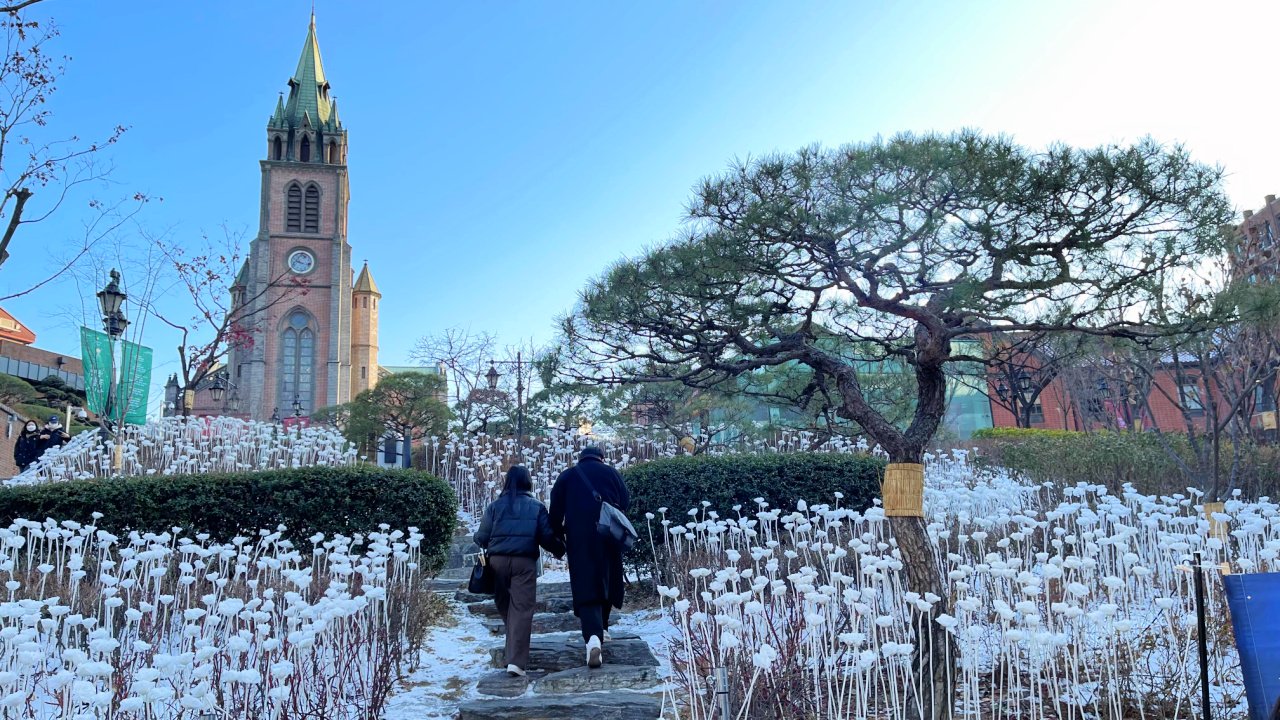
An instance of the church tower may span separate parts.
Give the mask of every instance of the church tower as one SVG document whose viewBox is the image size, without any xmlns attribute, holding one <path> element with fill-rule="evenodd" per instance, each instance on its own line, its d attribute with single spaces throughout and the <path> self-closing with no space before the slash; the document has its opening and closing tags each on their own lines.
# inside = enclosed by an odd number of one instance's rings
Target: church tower
<svg viewBox="0 0 1280 720">
<path fill-rule="evenodd" d="M 378 338 L 378 306 L 381 296 L 366 262 L 355 281 L 352 296 L 352 334 L 351 367 L 352 372 L 351 393 L 352 397 L 365 390 L 371 389 L 377 384 Z"/>
<path fill-rule="evenodd" d="M 266 127 L 265 159 L 261 160 L 260 228 L 251 243 L 247 263 L 233 290 L 233 302 L 243 306 L 243 335 L 250 338 L 231 350 L 228 363 L 241 405 L 231 413 L 256 420 L 311 414 L 317 408 L 348 402 L 361 369 L 352 365 L 352 317 L 356 307 L 352 286 L 351 249 L 347 241 L 348 178 L 347 163 L 348 139 L 322 65 L 313 13 L 296 70 L 288 82 L 288 97 L 280 97 Z M 362 357 L 367 377 L 376 377 L 376 308 L 373 315 L 373 344 L 368 343 L 369 324 L 362 328 Z M 379 297 L 368 276 L 369 291 L 361 296 L 375 301 Z"/>
</svg>

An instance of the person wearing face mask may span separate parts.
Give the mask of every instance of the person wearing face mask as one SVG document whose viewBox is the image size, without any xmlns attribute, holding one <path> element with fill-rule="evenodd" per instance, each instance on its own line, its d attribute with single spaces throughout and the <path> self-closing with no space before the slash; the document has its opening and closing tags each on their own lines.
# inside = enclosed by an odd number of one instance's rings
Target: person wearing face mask
<svg viewBox="0 0 1280 720">
<path fill-rule="evenodd" d="M 14 447 L 14 460 L 20 473 L 26 470 L 40 455 L 44 451 L 37 424 L 34 420 L 28 420 L 19 435 Z"/>
<path fill-rule="evenodd" d="M 62 430 L 62 426 L 58 415 L 52 415 L 42 430 L 39 437 L 41 443 L 39 455 L 43 455 L 48 450 L 61 447 L 67 443 L 70 439 L 69 434 Z"/>
</svg>

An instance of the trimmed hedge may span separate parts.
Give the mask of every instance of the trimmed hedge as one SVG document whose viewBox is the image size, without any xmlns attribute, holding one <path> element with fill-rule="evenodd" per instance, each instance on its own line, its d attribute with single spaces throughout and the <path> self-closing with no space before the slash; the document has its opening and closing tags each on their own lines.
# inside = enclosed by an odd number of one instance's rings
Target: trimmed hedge
<svg viewBox="0 0 1280 720">
<path fill-rule="evenodd" d="M 741 504 L 743 514 L 755 514 L 755 498 L 762 497 L 774 508 L 792 510 L 800 499 L 812 504 L 836 504 L 835 492 L 844 493 L 839 506 L 861 510 L 870 507 L 879 495 L 886 461 L 871 456 L 827 453 L 780 453 L 776 454 L 677 457 L 652 461 L 627 468 L 623 473 L 632 501 L 630 515 L 647 546 L 645 514 L 666 506 L 668 519 L 675 523 L 687 522 L 686 512 L 706 501 L 723 517 L 729 516 L 734 505 Z"/>
<path fill-rule="evenodd" d="M 402 531 L 413 525 L 423 533 L 421 569 L 432 574 L 443 564 L 457 521 L 457 499 L 447 483 L 424 472 L 364 466 L 315 467 L 257 472 L 83 480 L 14 487 L 0 490 L 0 524 L 6 525 L 16 518 L 92 521 L 92 512 L 104 514 L 95 524 L 117 535 L 132 530 L 162 532 L 181 526 L 187 533 L 209 533 L 214 540 L 225 542 L 238 535 L 257 536 L 258 529 L 273 529 L 280 524 L 287 526 L 286 536 L 307 548 L 307 538 L 318 532 L 328 535 L 375 531 L 381 523 Z"/>
<path fill-rule="evenodd" d="M 1191 483 L 1170 453 L 1170 448 L 1192 466 L 1197 465 L 1190 444 L 1185 434 L 1165 433 L 1168 449 L 1154 432 L 1074 431 L 1016 428 L 992 428 L 976 431 L 967 446 L 978 449 L 977 463 L 1005 468 L 1023 474 L 1033 481 L 1068 486 L 1081 482 L 1104 485 L 1117 492 L 1128 482 L 1141 492 L 1152 494 L 1183 492 Z M 1237 486 L 1250 498 L 1280 493 L 1280 448 L 1250 444 L 1242 445 Z M 1233 453 L 1231 444 L 1225 441 L 1221 450 L 1221 473 L 1229 475 Z"/>
</svg>

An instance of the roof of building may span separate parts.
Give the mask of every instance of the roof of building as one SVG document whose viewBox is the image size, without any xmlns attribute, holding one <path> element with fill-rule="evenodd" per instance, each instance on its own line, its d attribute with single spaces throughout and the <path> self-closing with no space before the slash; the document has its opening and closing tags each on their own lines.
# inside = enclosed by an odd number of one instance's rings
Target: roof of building
<svg viewBox="0 0 1280 720">
<path fill-rule="evenodd" d="M 442 375 L 443 371 L 441 367 L 437 366 L 393 366 L 379 365 L 379 372 L 385 375 L 405 373 L 415 373 L 431 375 Z"/>
<path fill-rule="evenodd" d="M 37 335 L 4 309 L 0 307 L 0 339 L 10 340 L 25 345 L 33 344 Z"/>
<path fill-rule="evenodd" d="M 236 276 L 233 287 L 246 287 L 248 282 L 249 264 L 248 258 L 246 258 Z"/>
<path fill-rule="evenodd" d="M 342 127 L 337 115 L 336 102 L 332 101 L 329 94 L 330 86 L 325 76 L 316 34 L 315 17 L 313 13 L 297 68 L 289 83 L 290 88 L 288 101 L 279 98 L 269 126 L 284 128 L 310 128 L 337 131 Z"/>
<path fill-rule="evenodd" d="M 376 295 L 381 296 L 369 270 L 367 262 L 365 262 L 353 287 L 353 292 L 362 293 L 370 293 Z"/>
</svg>

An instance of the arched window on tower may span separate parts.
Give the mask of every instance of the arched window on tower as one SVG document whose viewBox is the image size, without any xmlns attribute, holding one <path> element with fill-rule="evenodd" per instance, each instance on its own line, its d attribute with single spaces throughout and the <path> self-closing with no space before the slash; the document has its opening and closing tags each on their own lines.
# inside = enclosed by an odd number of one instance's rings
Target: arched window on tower
<svg viewBox="0 0 1280 720">
<path fill-rule="evenodd" d="M 303 232 L 310 233 L 319 233 L 320 198 L 320 192 L 318 187 L 314 184 L 310 184 L 306 187 L 303 214 Z"/>
<path fill-rule="evenodd" d="M 273 141 L 272 146 L 272 155 L 273 159 L 278 161 L 283 159 L 283 143 L 280 137 L 276 136 Z"/>
<path fill-rule="evenodd" d="M 339 145 L 336 141 L 329 144 L 329 153 L 328 164 L 340 164 Z"/>
<path fill-rule="evenodd" d="M 288 232 L 302 232 L 302 190 L 300 185 L 296 182 L 289 184 L 287 189 L 286 208 L 286 225 L 285 230 Z"/>
<path fill-rule="evenodd" d="M 279 404 L 284 407 L 290 407 L 295 400 L 299 402 L 305 415 L 309 415 L 313 407 L 314 385 L 314 362 L 315 336 L 308 314 L 301 310 L 295 310 L 288 316 L 286 325 L 281 334 L 280 379 L 280 389 Z"/>
<path fill-rule="evenodd" d="M 309 138 L 304 136 L 301 141 L 300 152 L 300 162 L 310 162 L 310 156 L 311 144 Z"/>
</svg>

